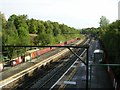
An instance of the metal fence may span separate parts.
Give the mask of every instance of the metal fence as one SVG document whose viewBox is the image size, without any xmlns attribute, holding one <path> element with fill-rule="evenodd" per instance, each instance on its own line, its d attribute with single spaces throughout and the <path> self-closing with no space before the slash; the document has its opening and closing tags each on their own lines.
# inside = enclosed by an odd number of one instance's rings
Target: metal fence
<svg viewBox="0 0 120 90">
<path fill-rule="evenodd" d="M 104 81 L 107 80 L 106 78 L 110 77 L 109 78 L 108 80 L 111 80 L 113 82 L 111 84 L 113 85 L 111 87 L 115 90 L 120 90 L 120 88 L 115 77 L 111 68 L 109 67 L 120 67 L 120 64 L 90 64 L 89 67 L 90 78 L 89 79 L 90 83 L 89 81 L 89 87 L 90 89 L 94 88 L 98 87 L 97 88 L 101 88 L 101 87 L 99 87 L 100 85 L 101 84 L 106 87 L 102 87 L 102 88 L 109 88 L 109 85 L 108 87 L 106 86 L 104 85 L 108 85 L 104 83 L 107 83 L 105 82 L 111 83 L 108 81 Z M 106 76 L 108 73 L 108 77 Z M 93 72 L 94 70 L 94 74 Z M 95 78 L 94 76 L 95 74 Z M 105 73 L 107 74 L 104 74 Z M 100 82 L 101 81 L 103 82 Z"/>
</svg>

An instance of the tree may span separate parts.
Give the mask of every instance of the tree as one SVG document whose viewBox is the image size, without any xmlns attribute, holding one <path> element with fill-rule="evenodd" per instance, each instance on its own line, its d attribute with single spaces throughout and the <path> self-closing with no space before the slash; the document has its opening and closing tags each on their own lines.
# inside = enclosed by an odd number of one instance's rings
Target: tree
<svg viewBox="0 0 120 90">
<path fill-rule="evenodd" d="M 5 16 L 5 15 L 0 12 L 0 25 L 3 25 L 0 27 L 5 28 L 7 22 Z"/>
<path fill-rule="evenodd" d="M 109 21 L 105 16 L 101 16 L 100 21 L 99 23 L 101 28 L 104 29 L 109 25 Z"/>
<path fill-rule="evenodd" d="M 75 33 L 73 32 L 78 33 L 76 32 L 80 33 L 75 28 L 69 27 L 68 26 L 63 24 L 59 24 L 58 22 L 51 22 L 50 20 L 46 21 L 38 20 L 31 18 L 33 19 L 29 19 L 28 20 L 27 15 L 14 15 L 16 14 L 11 15 L 8 19 L 8 21 L 5 19 L 4 14 L 0 14 L 1 18 L 0 16 L 0 21 L 2 21 L 1 25 L 3 26 L 2 28 L 3 30 L 2 35 L 0 32 L 0 37 L 2 37 L 2 44 L 5 45 L 28 45 L 32 43 L 32 44 L 37 45 L 51 45 L 59 43 L 75 37 L 77 37 L 77 35 L 69 34 L 70 33 Z M 8 49 L 4 48 L 9 52 L 10 52 L 9 56 L 11 59 L 13 55 L 14 57 L 15 51 L 13 54 L 13 48 L 6 48 Z M 34 34 L 34 36 L 31 35 L 31 38 L 29 34 Z M 31 43 L 30 41 L 32 39 Z M 17 49 L 19 50 L 18 47 Z"/>
<path fill-rule="evenodd" d="M 41 22 L 39 22 L 38 26 L 38 30 L 37 34 L 39 34 L 45 31 L 46 28 L 45 27 L 43 23 Z"/>
<path fill-rule="evenodd" d="M 108 28 L 105 29 L 107 30 L 102 30 L 100 35 L 100 39 L 104 42 L 105 47 L 108 53 L 108 55 L 109 61 L 107 62 L 115 64 L 120 64 L 120 52 L 119 54 L 120 48 L 120 20 L 118 20 L 112 23 L 107 26 Z M 112 67 L 112 68 L 115 73 L 115 75 L 118 81 L 120 81 L 120 68 L 118 67 Z"/>
<path fill-rule="evenodd" d="M 13 15 L 9 18 L 11 21 L 11 18 L 17 30 L 19 39 L 19 44 L 22 45 L 26 45 L 30 44 L 30 38 L 29 33 L 28 26 L 26 22 L 27 18 L 27 15 L 23 15 L 15 16 L 17 15 Z"/>
<path fill-rule="evenodd" d="M 34 34 L 36 34 L 38 31 L 38 24 L 37 20 L 36 20 L 32 18 L 33 19 L 27 20 L 28 30 L 29 28 L 29 33 Z"/>
<path fill-rule="evenodd" d="M 26 27 L 22 26 L 21 25 L 18 29 L 18 35 L 20 39 L 19 40 L 19 44 L 22 45 L 29 45 L 30 44 L 30 40 L 29 33 L 26 29 Z"/>
<path fill-rule="evenodd" d="M 53 35 L 55 36 L 59 36 L 57 35 L 61 34 L 61 30 L 58 23 L 57 22 L 53 22 Z"/>
</svg>

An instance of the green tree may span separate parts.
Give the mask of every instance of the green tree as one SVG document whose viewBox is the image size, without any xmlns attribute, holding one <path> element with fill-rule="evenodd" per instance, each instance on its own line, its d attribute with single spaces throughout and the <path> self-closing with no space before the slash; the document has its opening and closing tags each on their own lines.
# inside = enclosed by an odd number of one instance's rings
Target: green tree
<svg viewBox="0 0 120 90">
<path fill-rule="evenodd" d="M 30 40 L 29 33 L 26 29 L 26 27 L 22 26 L 21 25 L 18 29 L 18 35 L 20 39 L 19 38 L 20 42 L 20 45 L 29 45 L 30 44 Z"/>
<path fill-rule="evenodd" d="M 27 15 L 23 15 L 15 16 L 14 14 L 14 20 L 13 21 L 18 33 L 19 40 L 19 44 L 22 45 L 29 45 L 30 44 L 30 40 L 29 33 L 28 26 L 26 22 L 27 18 Z M 13 16 L 12 17 L 13 19 Z"/>
<path fill-rule="evenodd" d="M 61 30 L 58 23 L 57 22 L 53 22 L 53 28 L 54 26 L 53 31 L 54 36 L 56 36 L 60 34 L 61 34 Z"/>
<path fill-rule="evenodd" d="M 0 25 L 3 25 L 0 27 L 5 28 L 7 22 L 5 16 L 5 15 L 0 12 Z"/>
<path fill-rule="evenodd" d="M 43 23 L 41 22 L 39 22 L 38 27 L 38 34 L 39 34 L 45 31 L 46 28 L 45 27 Z"/>
<path fill-rule="evenodd" d="M 109 26 L 105 29 L 107 30 L 102 30 L 100 36 L 101 39 L 104 43 L 106 49 L 108 53 L 109 61 L 109 63 L 114 63 L 112 64 L 116 63 L 114 64 L 120 64 L 120 58 L 119 54 L 120 56 L 119 50 L 120 52 L 120 20 L 118 20 L 114 22 L 108 25 Z M 119 67 L 115 67 L 113 68 L 112 66 L 113 71 L 114 70 L 117 80 L 120 81 L 120 68 Z"/>
<path fill-rule="evenodd" d="M 100 21 L 99 23 L 101 28 L 104 29 L 109 25 L 109 21 L 105 16 L 101 16 Z"/>
<path fill-rule="evenodd" d="M 36 34 L 38 31 L 38 24 L 37 20 L 36 20 L 32 18 L 33 19 L 27 20 L 27 21 L 29 32 L 29 33 L 34 34 Z"/>
</svg>

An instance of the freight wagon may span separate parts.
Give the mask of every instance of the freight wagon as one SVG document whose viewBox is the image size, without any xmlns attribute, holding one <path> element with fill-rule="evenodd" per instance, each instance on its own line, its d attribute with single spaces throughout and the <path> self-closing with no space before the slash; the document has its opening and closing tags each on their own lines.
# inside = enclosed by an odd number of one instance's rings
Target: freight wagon
<svg viewBox="0 0 120 90">
<path fill-rule="evenodd" d="M 53 50 L 57 48 L 53 47 L 51 48 L 45 48 L 41 50 L 37 49 L 39 48 L 32 50 L 26 51 L 24 56 L 20 56 L 16 58 L 15 58 L 10 61 L 9 62 L 11 66 L 15 66 L 21 63 L 29 61 L 35 58 L 40 56 L 41 55 Z M 58 44 L 54 45 L 57 46 L 63 46 L 67 44 L 69 44 L 75 41 L 81 39 L 79 38 L 76 38 L 69 40 L 65 42 Z M 0 63 L 0 71 L 2 71 L 4 66 L 3 63 Z"/>
</svg>

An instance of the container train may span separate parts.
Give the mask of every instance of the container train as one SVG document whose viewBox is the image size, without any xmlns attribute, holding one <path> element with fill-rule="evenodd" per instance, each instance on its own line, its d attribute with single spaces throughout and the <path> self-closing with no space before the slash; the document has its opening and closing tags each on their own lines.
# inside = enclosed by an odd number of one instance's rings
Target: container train
<svg viewBox="0 0 120 90">
<path fill-rule="evenodd" d="M 41 50 L 39 49 L 30 50 L 25 52 L 25 56 L 20 56 L 11 60 L 9 60 L 9 65 L 11 66 L 15 66 L 24 62 L 27 62 L 40 56 L 41 55 L 51 51 L 55 49 L 55 47 L 50 48 L 52 47 L 48 48 L 45 48 Z M 65 42 L 58 44 L 54 45 L 57 46 L 65 46 L 63 45 L 69 44 L 77 40 L 80 40 L 80 38 L 76 38 L 69 40 Z M 4 63 L 0 63 L 0 71 L 3 71 L 4 69 Z"/>
</svg>

